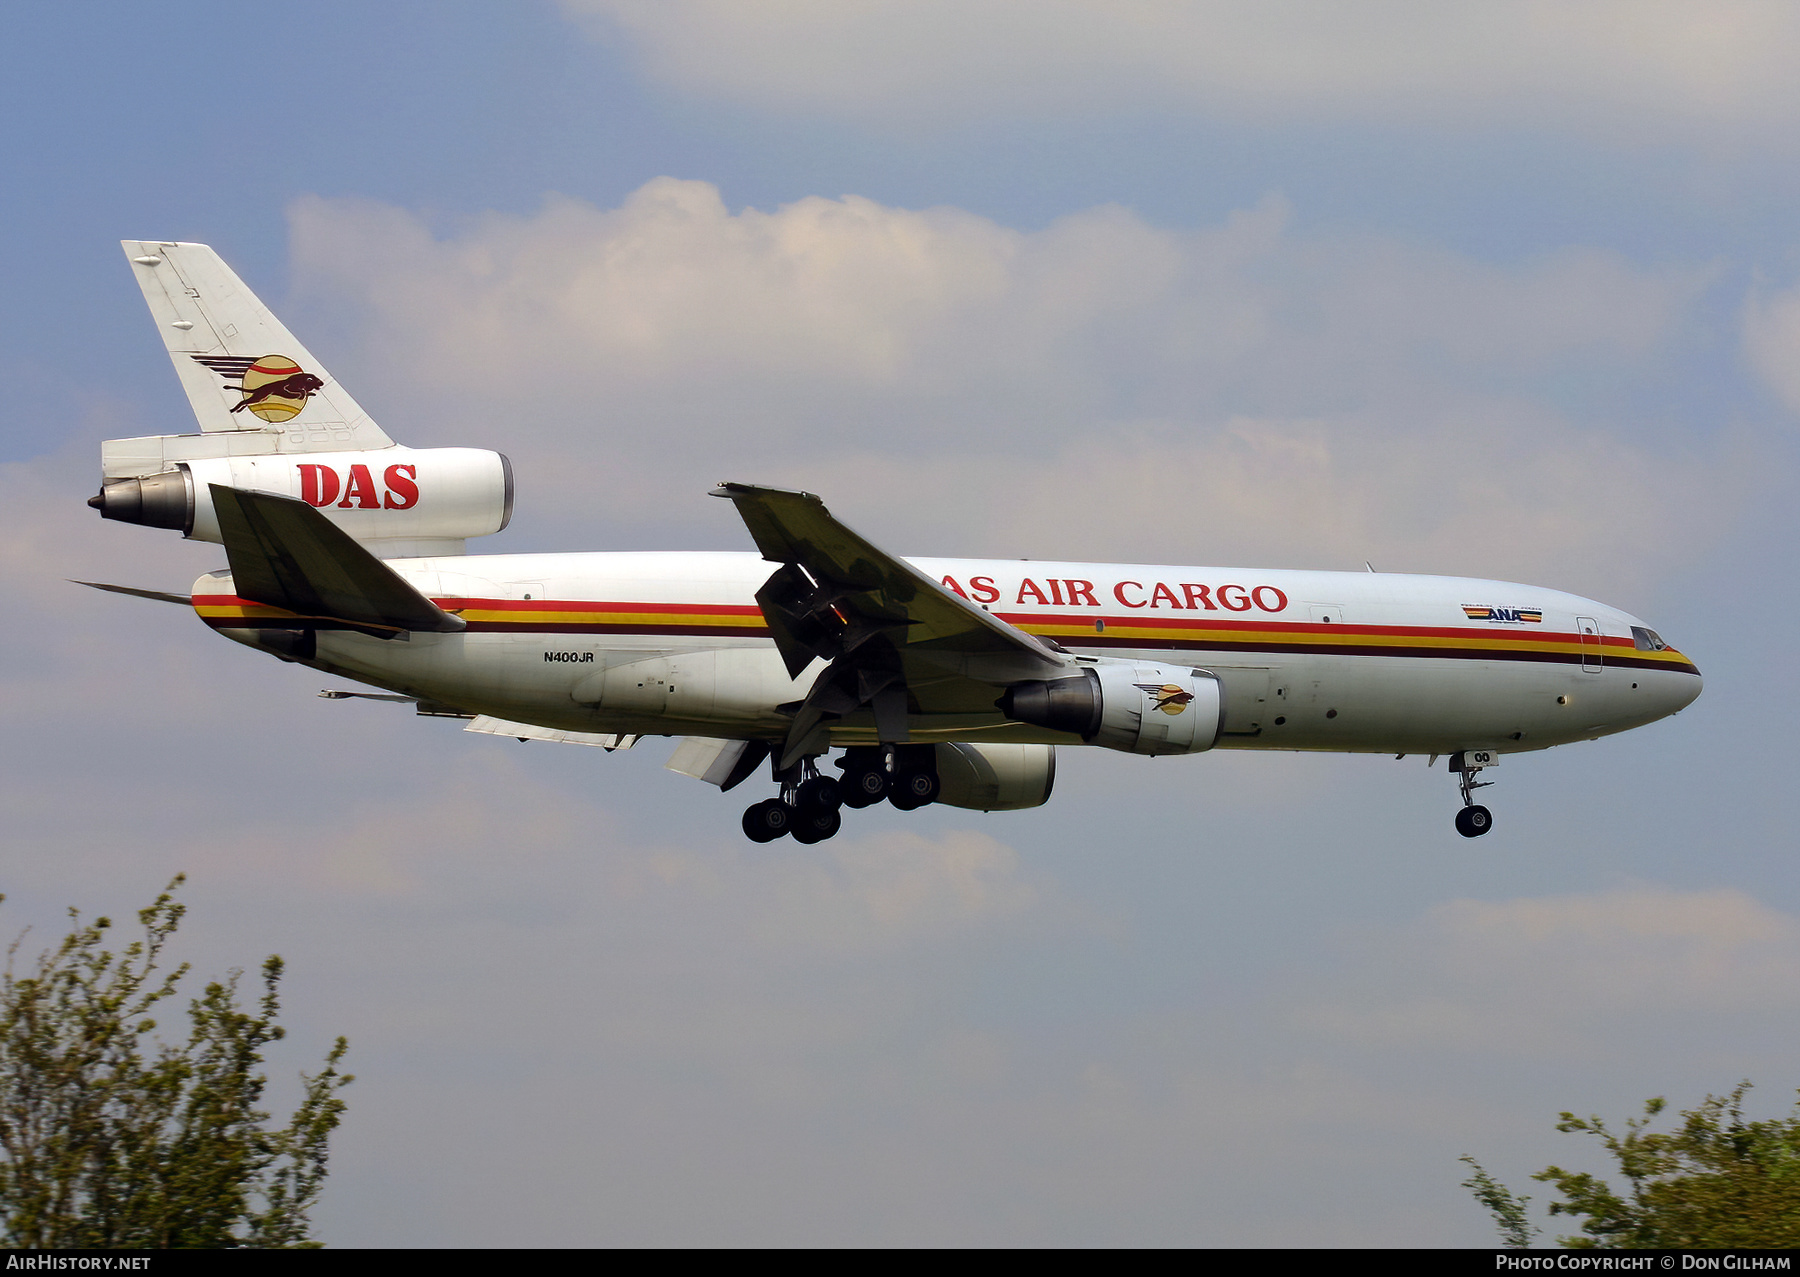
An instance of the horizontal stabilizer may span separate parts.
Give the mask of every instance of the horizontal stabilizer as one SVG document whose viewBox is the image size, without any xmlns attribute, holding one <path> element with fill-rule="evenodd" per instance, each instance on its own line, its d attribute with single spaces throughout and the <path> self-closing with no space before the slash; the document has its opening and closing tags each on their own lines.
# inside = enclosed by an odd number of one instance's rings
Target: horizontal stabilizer
<svg viewBox="0 0 1800 1277">
<path fill-rule="evenodd" d="M 111 584 L 76 580 L 71 582 L 104 591 L 177 604 L 185 607 L 192 606 L 192 596 Z"/>
<path fill-rule="evenodd" d="M 294 498 L 238 490 L 214 484 L 209 486 L 238 597 L 294 613 L 301 618 L 337 623 L 388 637 L 403 632 L 457 632 L 465 627 L 461 618 L 447 614 L 308 503 Z"/>
</svg>

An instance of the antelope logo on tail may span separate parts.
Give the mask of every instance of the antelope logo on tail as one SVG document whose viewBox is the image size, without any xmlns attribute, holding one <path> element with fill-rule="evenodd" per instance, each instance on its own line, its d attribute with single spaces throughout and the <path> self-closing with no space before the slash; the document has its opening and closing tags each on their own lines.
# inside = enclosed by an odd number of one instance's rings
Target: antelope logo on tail
<svg viewBox="0 0 1800 1277">
<path fill-rule="evenodd" d="M 229 411 L 235 413 L 246 409 L 259 418 L 273 424 L 291 419 L 301 411 L 307 399 L 324 385 L 323 379 L 302 369 L 291 359 L 278 355 L 266 355 L 256 359 L 237 357 L 217 358 L 195 357 L 197 361 L 209 367 L 229 383 L 235 377 L 239 384 L 233 387 L 245 397 Z"/>
</svg>

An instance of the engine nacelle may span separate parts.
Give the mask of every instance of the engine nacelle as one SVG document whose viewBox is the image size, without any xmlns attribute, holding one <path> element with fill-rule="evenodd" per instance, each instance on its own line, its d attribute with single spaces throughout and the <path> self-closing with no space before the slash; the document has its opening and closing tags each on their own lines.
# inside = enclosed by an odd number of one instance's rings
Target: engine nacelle
<svg viewBox="0 0 1800 1277">
<path fill-rule="evenodd" d="M 1050 798 L 1055 776 L 1055 747 L 1042 744 L 983 743 L 942 743 L 935 745 L 935 762 L 940 785 L 939 803 L 979 811 L 1018 810 L 1042 805 Z"/>
<path fill-rule="evenodd" d="M 1200 752 L 1214 747 L 1223 725 L 1223 691 L 1217 676 L 1202 670 L 1121 661 L 1085 666 L 1079 674 L 1059 679 L 1027 682 L 1010 687 L 996 704 L 1007 717 L 1052 730 L 1072 733 L 1087 742 L 1127 752 L 1152 755 Z"/>
<path fill-rule="evenodd" d="M 138 477 L 109 480 L 89 503 L 106 518 L 156 527 L 178 528 L 190 539 L 217 542 L 221 537 L 209 490 L 211 484 L 294 497 L 313 505 L 351 536 L 383 554 L 460 553 L 463 539 L 501 531 L 510 522 L 514 491 L 510 461 L 498 452 L 464 448 L 410 449 L 397 446 L 380 450 L 203 458 L 178 462 L 174 470 Z"/>
</svg>

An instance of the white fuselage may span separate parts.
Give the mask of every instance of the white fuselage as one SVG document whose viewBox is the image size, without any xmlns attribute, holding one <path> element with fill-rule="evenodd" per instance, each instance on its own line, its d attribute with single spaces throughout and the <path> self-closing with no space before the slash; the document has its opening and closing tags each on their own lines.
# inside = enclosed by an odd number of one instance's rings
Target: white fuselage
<svg viewBox="0 0 1800 1277">
<path fill-rule="evenodd" d="M 912 559 L 918 569 L 996 616 L 1079 657 L 1128 659 L 1210 670 L 1223 689 L 1224 721 L 1218 747 L 1414 753 L 1483 749 L 1517 753 L 1622 731 L 1676 712 L 1698 696 L 1702 679 L 1688 658 L 1654 640 L 1638 619 L 1599 602 L 1539 587 L 1476 579 L 1381 574 L 991 560 Z M 464 632 L 385 640 L 342 630 L 320 630 L 312 663 L 345 676 L 468 712 L 569 731 L 779 739 L 824 662 L 789 678 L 753 597 L 774 566 L 751 553 L 569 553 L 388 560 L 389 567 L 468 625 Z M 990 704 L 975 700 L 947 712 L 912 715 L 907 728 L 915 741 L 1080 743 L 1071 736 L 1008 720 Z M 235 598 L 228 572 L 198 580 L 193 603 L 207 623 L 253 646 L 270 610 Z M 871 744 L 877 739 L 866 711 L 831 724 L 832 745 Z"/>
</svg>

